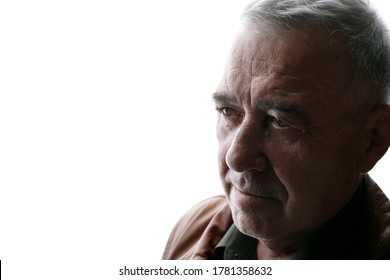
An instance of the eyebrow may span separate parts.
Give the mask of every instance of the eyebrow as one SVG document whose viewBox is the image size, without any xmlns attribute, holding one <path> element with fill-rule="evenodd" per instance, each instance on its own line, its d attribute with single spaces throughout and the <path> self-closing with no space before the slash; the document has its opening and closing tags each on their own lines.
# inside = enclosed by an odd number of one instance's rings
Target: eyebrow
<svg viewBox="0 0 390 280">
<path fill-rule="evenodd" d="M 291 115 L 299 117 L 305 115 L 299 105 L 292 103 L 282 103 L 272 100 L 263 100 L 258 103 L 258 107 L 259 107 L 266 110 L 274 110 Z"/>
<path fill-rule="evenodd" d="M 267 111 L 271 110 L 275 110 L 288 115 L 295 119 L 307 122 L 308 118 L 307 114 L 303 110 L 298 104 L 292 103 L 286 103 L 280 102 L 273 100 L 268 99 L 264 99 L 257 103 L 257 107 L 263 110 Z M 234 96 L 221 92 L 217 92 L 212 95 L 213 100 L 216 104 L 229 105 L 238 105 L 241 103 Z"/>
<path fill-rule="evenodd" d="M 219 92 L 215 92 L 217 93 L 213 93 L 212 98 L 214 102 L 214 103 L 219 104 L 231 104 L 238 105 L 239 103 L 237 99 L 234 96 Z"/>
</svg>

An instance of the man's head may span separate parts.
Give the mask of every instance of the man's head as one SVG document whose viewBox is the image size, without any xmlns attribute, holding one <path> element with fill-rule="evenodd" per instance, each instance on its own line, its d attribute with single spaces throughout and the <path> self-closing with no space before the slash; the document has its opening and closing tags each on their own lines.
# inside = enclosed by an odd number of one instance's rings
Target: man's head
<svg viewBox="0 0 390 280">
<path fill-rule="evenodd" d="M 243 13 L 243 26 L 233 47 L 223 79 L 214 96 L 219 115 L 217 129 L 219 145 L 219 162 L 221 179 L 237 226 L 242 232 L 263 240 L 287 239 L 306 234 L 314 230 L 333 216 L 349 201 L 357 187 L 361 174 L 370 170 L 386 151 L 390 141 L 389 108 L 385 103 L 390 82 L 390 69 L 389 46 L 382 26 L 364 3 L 356 0 L 346 1 L 323 0 L 319 1 L 261 0 L 250 3 Z"/>
</svg>

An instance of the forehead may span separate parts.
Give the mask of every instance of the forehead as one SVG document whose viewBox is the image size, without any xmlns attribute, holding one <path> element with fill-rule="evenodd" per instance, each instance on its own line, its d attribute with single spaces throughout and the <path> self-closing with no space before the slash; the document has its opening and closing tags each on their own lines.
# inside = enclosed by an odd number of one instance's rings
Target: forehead
<svg viewBox="0 0 390 280">
<path fill-rule="evenodd" d="M 251 91 L 254 87 L 263 85 L 267 87 L 283 84 L 293 90 L 299 90 L 305 88 L 310 88 L 328 95 L 335 93 L 342 89 L 352 80 L 353 70 L 351 61 L 345 50 L 347 45 L 345 39 L 339 34 L 329 34 L 324 28 L 318 28 L 308 31 L 291 31 L 272 33 L 254 31 L 251 27 L 246 27 L 239 32 L 226 67 L 225 78 L 221 86 L 232 88 L 233 91 Z"/>
</svg>

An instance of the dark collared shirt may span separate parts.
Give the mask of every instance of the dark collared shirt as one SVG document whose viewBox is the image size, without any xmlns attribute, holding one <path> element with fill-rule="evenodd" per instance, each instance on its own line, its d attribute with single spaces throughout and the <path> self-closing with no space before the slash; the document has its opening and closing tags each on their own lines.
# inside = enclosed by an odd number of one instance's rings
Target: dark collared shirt
<svg viewBox="0 0 390 280">
<path fill-rule="evenodd" d="M 256 251 L 257 245 L 257 239 L 246 235 L 240 232 L 237 228 L 234 223 L 233 223 L 229 230 L 225 234 L 224 236 L 218 244 L 215 249 L 215 258 L 221 260 L 253 260 L 257 259 L 257 255 Z"/>
</svg>

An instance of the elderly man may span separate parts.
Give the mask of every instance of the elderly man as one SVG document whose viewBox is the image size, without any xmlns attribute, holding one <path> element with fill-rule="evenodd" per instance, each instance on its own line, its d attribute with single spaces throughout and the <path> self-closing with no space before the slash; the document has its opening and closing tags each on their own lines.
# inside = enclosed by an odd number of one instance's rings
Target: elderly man
<svg viewBox="0 0 390 280">
<path fill-rule="evenodd" d="M 168 259 L 390 259 L 390 202 L 375 183 L 366 174 L 386 152 L 390 143 L 390 107 L 386 104 L 390 83 L 390 51 L 387 35 L 375 12 L 361 0 L 257 0 L 248 5 L 242 15 L 243 24 L 232 49 L 222 81 L 213 97 L 218 114 L 217 135 L 219 143 L 219 168 L 225 196 L 210 198 L 193 207 L 175 226 L 168 241 L 163 258 Z"/>
</svg>

